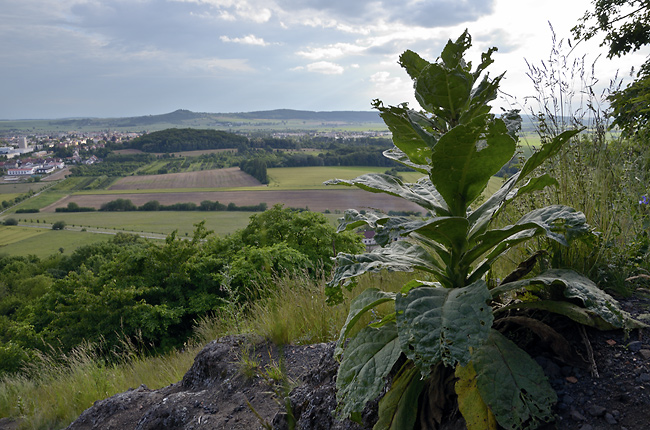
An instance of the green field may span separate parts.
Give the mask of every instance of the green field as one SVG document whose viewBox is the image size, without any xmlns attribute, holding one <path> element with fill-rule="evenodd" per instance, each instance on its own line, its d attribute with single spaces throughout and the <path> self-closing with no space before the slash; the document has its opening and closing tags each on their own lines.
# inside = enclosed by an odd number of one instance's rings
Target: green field
<svg viewBox="0 0 650 430">
<path fill-rule="evenodd" d="M 48 228 L 16 227 L 17 226 L 0 226 L 0 254 L 21 255 L 21 256 L 34 255 L 41 258 L 57 253 L 62 249 L 64 254 L 70 254 L 77 248 L 81 246 L 100 241 L 108 240 L 111 236 L 86 232 L 72 231 L 65 230 L 59 231 L 55 231 Z"/>
<path fill-rule="evenodd" d="M 383 173 L 388 169 L 384 167 L 350 166 L 326 166 L 324 167 L 304 167 L 282 168 L 271 168 L 266 171 L 270 181 L 269 188 L 278 189 L 300 189 L 327 188 L 322 182 L 332 179 L 353 179 L 361 175 L 368 173 Z M 417 172 L 399 172 L 406 182 L 414 182 L 424 175 Z"/>
<path fill-rule="evenodd" d="M 179 236 L 191 235 L 194 230 L 194 224 L 206 220 L 206 228 L 220 235 L 226 235 L 246 226 L 249 218 L 254 212 L 207 212 L 191 211 L 183 212 L 169 211 L 147 212 L 101 212 L 66 213 L 50 213 L 16 214 L 11 216 L 19 220 L 20 224 L 38 226 L 44 223 L 51 224 L 57 221 L 65 221 L 69 229 L 74 228 L 101 229 L 109 232 L 121 230 L 141 234 L 153 233 L 163 235 L 167 235 L 178 229 Z"/>
</svg>

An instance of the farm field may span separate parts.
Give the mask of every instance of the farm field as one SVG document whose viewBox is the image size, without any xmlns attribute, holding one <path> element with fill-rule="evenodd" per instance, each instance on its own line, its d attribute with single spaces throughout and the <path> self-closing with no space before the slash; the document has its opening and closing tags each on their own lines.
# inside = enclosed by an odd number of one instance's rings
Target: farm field
<svg viewBox="0 0 650 430">
<path fill-rule="evenodd" d="M 99 229 L 103 232 L 110 233 L 121 231 L 147 236 L 151 234 L 165 236 L 177 229 L 179 236 L 191 235 L 194 230 L 194 224 L 206 220 L 206 227 L 222 237 L 246 226 L 250 216 L 255 212 L 225 212 L 173 211 L 143 212 L 135 211 L 133 212 L 102 212 L 68 213 L 49 213 L 19 214 L 13 216 L 20 220 L 21 225 L 39 226 L 45 223 L 49 225 L 57 221 L 65 221 L 67 225 L 66 230 L 86 228 L 89 230 L 94 229 Z"/>
<path fill-rule="evenodd" d="M 260 182 L 251 176 L 242 171 L 237 167 L 230 168 L 200 171 L 154 175 L 130 176 L 125 177 L 118 180 L 107 189 L 110 190 L 136 190 L 141 189 L 210 188 L 230 188 L 263 186 Z"/>
<path fill-rule="evenodd" d="M 397 210 L 422 210 L 419 206 L 405 202 L 399 198 L 383 194 L 373 194 L 357 189 L 353 189 L 339 186 L 324 190 L 267 190 L 259 191 L 255 190 L 237 191 L 200 191 L 151 193 L 141 192 L 137 193 L 101 194 L 77 194 L 67 196 L 48 206 L 42 208 L 40 212 L 54 212 L 56 207 L 66 207 L 69 202 L 74 202 L 83 207 L 89 207 L 100 208 L 102 204 L 119 198 L 131 200 L 136 206 L 141 206 L 150 201 L 156 200 L 163 205 L 170 205 L 174 203 L 187 203 L 192 202 L 198 204 L 205 200 L 218 201 L 223 204 L 234 203 L 238 206 L 258 205 L 265 202 L 269 207 L 276 204 L 283 204 L 288 207 L 303 208 L 322 212 L 326 210 L 342 210 L 350 208 L 357 208 L 361 209 L 376 208 L 386 211 Z"/>
<path fill-rule="evenodd" d="M 361 175 L 368 173 L 383 173 L 388 169 L 384 167 L 352 166 L 325 166 L 321 167 L 301 167 L 279 168 L 270 168 L 266 171 L 270 181 L 269 186 L 270 189 L 331 189 L 334 187 L 323 185 L 323 182 L 332 179 L 353 179 Z M 399 172 L 406 182 L 414 182 L 424 175 L 417 172 Z"/>
<path fill-rule="evenodd" d="M 55 231 L 48 228 L 36 228 L 16 226 L 0 226 L 0 254 L 6 254 L 24 256 L 31 255 L 35 255 L 40 258 L 44 258 L 50 255 L 59 253 L 61 248 L 63 249 L 63 254 L 70 254 L 78 247 L 104 240 L 108 240 L 111 236 L 86 232 L 62 230 Z"/>
</svg>

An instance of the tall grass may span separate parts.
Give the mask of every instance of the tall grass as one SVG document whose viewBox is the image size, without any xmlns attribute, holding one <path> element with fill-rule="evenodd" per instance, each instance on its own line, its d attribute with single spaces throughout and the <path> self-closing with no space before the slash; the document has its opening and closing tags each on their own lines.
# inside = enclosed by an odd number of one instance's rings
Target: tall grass
<svg viewBox="0 0 650 430">
<path fill-rule="evenodd" d="M 564 204 L 583 212 L 596 234 L 587 241 L 579 241 L 566 248 L 549 241 L 538 244 L 549 250 L 549 264 L 558 267 L 568 267 L 583 273 L 598 283 L 601 287 L 622 295 L 631 294 L 630 284 L 625 281 L 629 276 L 648 272 L 650 264 L 637 264 L 647 256 L 648 242 L 645 208 L 639 201 L 648 193 L 648 171 L 650 151 L 645 144 L 636 140 L 623 139 L 618 131 L 610 129 L 610 118 L 607 108 L 607 95 L 621 87 L 615 77 L 602 92 L 595 91 L 599 84 L 595 74 L 596 62 L 588 64 L 585 56 L 575 57 L 566 41 L 558 40 L 553 33 L 551 52 L 547 60 L 538 65 L 529 64 L 529 75 L 536 94 L 527 98 L 523 108 L 536 122 L 537 132 L 542 143 L 568 129 L 585 128 L 582 132 L 565 146 L 559 154 L 544 165 L 543 170 L 558 180 L 558 185 L 531 196 L 505 214 L 502 223 L 515 222 L 520 213 L 548 204 Z M 510 258 L 521 259 L 531 250 L 521 249 Z"/>
<path fill-rule="evenodd" d="M 138 345 L 125 341 L 120 352 L 115 352 L 110 362 L 98 354 L 98 345 L 83 344 L 66 355 L 55 354 L 43 355 L 40 361 L 21 374 L 0 378 L 0 417 L 11 417 L 20 421 L 21 429 L 55 429 L 65 427 L 96 401 L 144 384 L 152 390 L 180 381 L 205 343 L 226 335 L 252 333 L 279 344 L 308 344 L 335 340 L 347 316 L 350 298 L 371 285 L 388 291 L 397 291 L 410 275 L 405 273 L 368 275 L 360 279 L 358 287 L 348 294 L 347 302 L 333 307 L 326 304 L 324 292 L 326 275 L 315 279 L 303 273 L 277 277 L 271 285 L 262 286 L 264 293 L 261 298 L 245 306 L 234 302 L 215 315 L 197 321 L 193 339 L 182 349 L 159 356 L 144 355 Z M 377 309 L 374 318 L 381 318 L 382 309 Z"/>
<path fill-rule="evenodd" d="M 99 356 L 95 345 L 87 344 L 81 345 L 66 355 L 54 354 L 41 356 L 41 360 L 23 373 L 5 377 L 0 380 L 0 417 L 10 417 L 18 420 L 22 429 L 59 429 L 68 425 L 96 401 L 144 384 L 153 390 L 179 381 L 191 365 L 200 348 L 196 345 L 189 345 L 185 350 L 154 357 L 142 355 L 135 346 L 125 341 L 125 347 L 111 364 Z"/>
</svg>

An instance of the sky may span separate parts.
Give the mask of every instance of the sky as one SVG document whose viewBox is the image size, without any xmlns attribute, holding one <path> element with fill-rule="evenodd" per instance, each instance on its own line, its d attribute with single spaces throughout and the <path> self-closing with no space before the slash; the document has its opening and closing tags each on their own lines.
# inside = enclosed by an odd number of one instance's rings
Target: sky
<svg viewBox="0 0 650 430">
<path fill-rule="evenodd" d="M 620 59 L 608 60 L 598 41 L 568 45 L 571 29 L 592 3 L 588 0 L 123 0 L 0 0 L 0 119 L 39 119 L 79 117 L 122 117 L 161 114 L 184 108 L 196 112 L 245 112 L 276 109 L 324 111 L 344 110 L 369 111 L 373 99 L 380 99 L 389 106 L 408 101 L 415 109 L 411 79 L 397 63 L 400 53 L 409 48 L 433 63 L 446 43 L 468 29 L 474 42 L 468 57 L 480 62 L 480 53 L 496 45 L 495 63 L 487 69 L 492 77 L 507 71 L 500 87 L 508 96 L 495 101 L 495 107 L 526 107 L 535 91 L 527 66 L 546 67 L 553 47 L 551 25 L 561 52 L 585 61 L 588 73 L 594 60 L 599 91 L 617 74 L 627 77 L 631 66 L 642 64 L 648 52 L 641 51 Z M 571 63 L 561 69 L 571 70 Z"/>
</svg>

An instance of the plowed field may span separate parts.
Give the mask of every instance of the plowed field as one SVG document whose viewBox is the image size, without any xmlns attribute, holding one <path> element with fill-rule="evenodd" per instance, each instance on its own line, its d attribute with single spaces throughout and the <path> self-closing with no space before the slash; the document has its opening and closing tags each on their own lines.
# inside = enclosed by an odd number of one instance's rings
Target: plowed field
<svg viewBox="0 0 650 430">
<path fill-rule="evenodd" d="M 259 181 L 236 167 L 222 169 L 155 175 L 129 176 L 119 179 L 108 189 L 113 190 L 163 189 L 186 188 L 225 188 L 259 186 L 263 185 Z"/>
<path fill-rule="evenodd" d="M 119 198 L 131 200 L 136 206 L 140 206 L 149 201 L 156 200 L 164 205 L 193 202 L 197 204 L 205 200 L 216 201 L 226 204 L 232 202 L 239 206 L 254 205 L 265 202 L 269 207 L 277 203 L 283 204 L 287 207 L 308 208 L 313 211 L 336 210 L 344 210 L 349 208 L 362 209 L 376 208 L 384 211 L 397 210 L 402 211 L 409 210 L 422 211 L 421 207 L 392 196 L 378 193 L 371 193 L 356 189 L 334 189 L 330 190 L 294 190 L 276 191 L 270 190 L 250 191 L 218 191 L 170 193 L 150 193 L 83 195 L 67 196 L 41 210 L 41 212 L 54 212 L 56 207 L 66 207 L 69 202 L 74 202 L 83 207 L 92 207 L 99 208 L 102 204 Z"/>
</svg>

